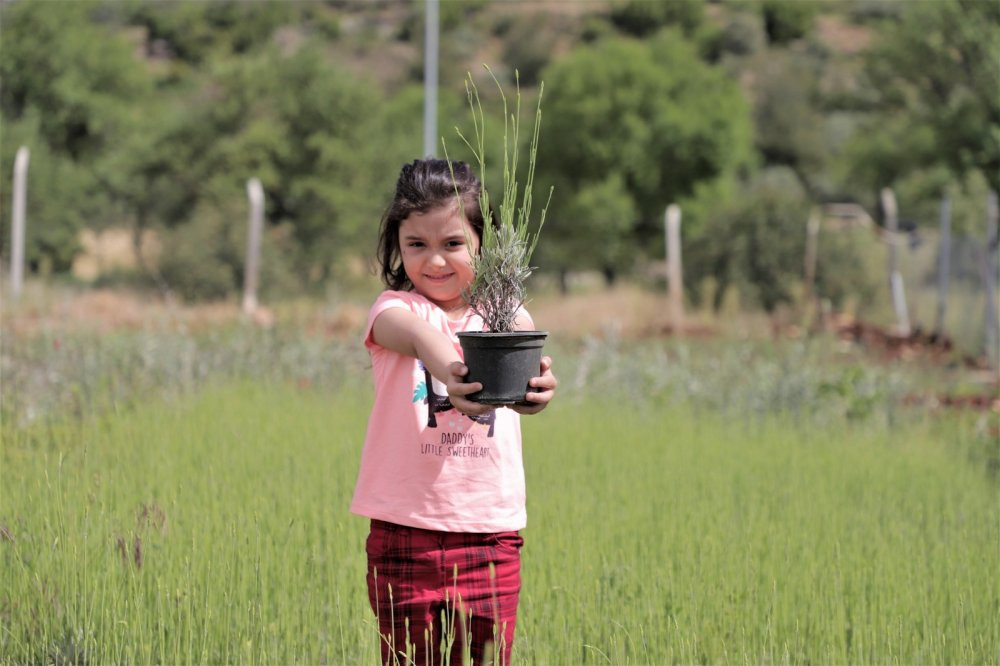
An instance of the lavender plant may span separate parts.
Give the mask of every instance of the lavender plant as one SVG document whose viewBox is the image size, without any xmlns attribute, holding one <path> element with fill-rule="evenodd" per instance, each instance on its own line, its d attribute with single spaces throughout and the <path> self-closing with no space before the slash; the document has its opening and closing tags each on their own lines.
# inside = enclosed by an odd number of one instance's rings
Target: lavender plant
<svg viewBox="0 0 1000 666">
<path fill-rule="evenodd" d="M 502 86 L 490 68 L 485 67 L 496 84 L 502 98 L 504 119 L 503 148 L 503 186 L 501 198 L 496 210 L 497 220 L 495 225 L 486 220 L 479 254 L 473 258 L 474 278 L 466 292 L 466 298 L 473 310 L 483 318 L 486 328 L 495 333 L 515 331 L 516 314 L 527 298 L 525 283 L 533 270 L 530 263 L 552 194 L 552 189 L 539 217 L 537 231 L 530 231 L 532 199 L 544 84 L 540 86 L 528 156 L 528 166 L 523 185 L 518 180 L 518 154 L 521 98 L 518 75 L 515 70 L 516 95 L 513 113 L 509 113 L 507 99 Z M 473 120 L 474 136 L 471 141 L 456 127 L 459 138 L 469 147 L 478 165 L 478 173 L 485 179 L 486 167 L 486 122 L 478 90 L 470 74 L 466 80 L 466 89 Z M 480 196 L 480 208 L 488 219 L 493 213 L 488 189 L 484 183 Z"/>
</svg>

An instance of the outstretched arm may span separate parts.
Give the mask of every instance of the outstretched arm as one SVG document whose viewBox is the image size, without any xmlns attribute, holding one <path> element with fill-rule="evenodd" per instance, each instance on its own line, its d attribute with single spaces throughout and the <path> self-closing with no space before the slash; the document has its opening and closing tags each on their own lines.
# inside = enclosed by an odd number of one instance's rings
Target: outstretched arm
<svg viewBox="0 0 1000 666">
<path fill-rule="evenodd" d="M 377 316 L 372 326 L 372 338 L 378 345 L 405 355 L 420 359 L 433 377 L 446 384 L 450 401 L 455 408 L 469 416 L 478 416 L 494 410 L 494 406 L 484 405 L 468 400 L 465 396 L 483 389 L 479 382 L 467 383 L 463 381 L 468 371 L 449 338 L 412 312 L 399 308 L 390 308 Z"/>
</svg>

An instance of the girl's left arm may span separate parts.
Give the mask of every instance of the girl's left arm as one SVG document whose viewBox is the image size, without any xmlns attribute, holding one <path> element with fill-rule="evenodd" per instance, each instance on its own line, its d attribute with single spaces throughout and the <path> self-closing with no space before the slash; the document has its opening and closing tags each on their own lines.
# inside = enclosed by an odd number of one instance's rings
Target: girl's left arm
<svg viewBox="0 0 1000 666">
<path fill-rule="evenodd" d="M 535 414 L 543 410 L 553 398 L 558 382 L 552 371 L 552 359 L 548 356 L 542 356 L 540 367 L 540 375 L 531 379 L 528 384 L 536 390 L 526 393 L 525 400 L 533 404 L 529 406 L 521 405 L 512 405 L 510 408 L 521 414 Z M 516 322 L 516 330 L 535 330 L 533 319 L 523 310 Z"/>
</svg>

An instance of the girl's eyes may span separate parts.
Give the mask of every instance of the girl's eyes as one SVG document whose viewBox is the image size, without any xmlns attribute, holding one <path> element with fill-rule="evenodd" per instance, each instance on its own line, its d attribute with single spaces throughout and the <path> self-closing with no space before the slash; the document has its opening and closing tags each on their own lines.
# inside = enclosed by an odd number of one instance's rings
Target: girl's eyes
<svg viewBox="0 0 1000 666">
<path fill-rule="evenodd" d="M 451 240 L 446 242 L 446 247 L 451 248 L 459 248 L 465 245 L 465 240 Z M 420 241 L 409 241 L 406 245 L 411 248 L 422 248 L 426 245 Z"/>
</svg>

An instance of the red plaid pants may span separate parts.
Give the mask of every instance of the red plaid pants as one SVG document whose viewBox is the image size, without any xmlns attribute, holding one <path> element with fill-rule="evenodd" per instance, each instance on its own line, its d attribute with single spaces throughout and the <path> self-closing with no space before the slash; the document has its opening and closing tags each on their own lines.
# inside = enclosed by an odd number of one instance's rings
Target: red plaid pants
<svg viewBox="0 0 1000 666">
<path fill-rule="evenodd" d="M 524 541 L 516 531 L 484 534 L 442 532 L 404 526 L 373 519 L 367 543 L 369 601 L 379 621 L 382 664 L 441 664 L 462 665 L 471 657 L 471 664 L 509 664 L 520 588 L 520 550 Z"/>
</svg>

